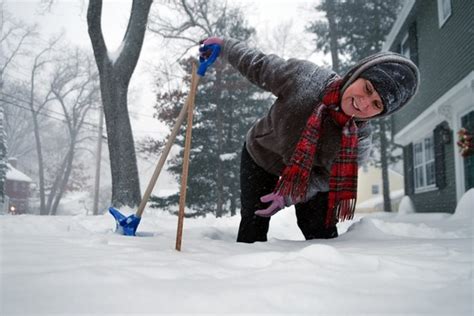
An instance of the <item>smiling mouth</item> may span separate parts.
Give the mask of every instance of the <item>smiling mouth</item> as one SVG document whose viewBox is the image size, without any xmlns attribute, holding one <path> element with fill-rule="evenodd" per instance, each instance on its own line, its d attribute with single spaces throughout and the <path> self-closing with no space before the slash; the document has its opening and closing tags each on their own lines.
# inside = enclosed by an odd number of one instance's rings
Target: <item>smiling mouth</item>
<svg viewBox="0 0 474 316">
<path fill-rule="evenodd" d="M 355 98 L 352 99 L 352 104 L 355 109 L 359 111 L 360 111 L 360 109 L 356 103 Z"/>
</svg>

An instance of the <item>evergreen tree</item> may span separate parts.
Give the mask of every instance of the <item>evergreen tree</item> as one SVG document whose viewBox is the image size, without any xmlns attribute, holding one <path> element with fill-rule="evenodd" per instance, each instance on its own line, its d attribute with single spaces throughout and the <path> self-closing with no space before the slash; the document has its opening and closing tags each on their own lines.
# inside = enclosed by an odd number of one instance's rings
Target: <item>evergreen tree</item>
<svg viewBox="0 0 474 316">
<path fill-rule="evenodd" d="M 333 63 L 333 69 L 337 72 L 344 72 L 349 67 L 365 57 L 380 51 L 386 36 L 388 35 L 400 9 L 402 1 L 398 0 L 391 1 L 379 0 L 370 0 L 366 1 L 348 0 L 344 1 L 332 0 L 323 0 L 319 5 L 315 7 L 315 11 L 326 13 L 326 20 L 318 20 L 310 23 L 307 28 L 307 31 L 316 34 L 315 40 L 316 48 L 327 52 L 331 52 Z"/>
<path fill-rule="evenodd" d="M 385 37 L 389 32 L 401 7 L 401 0 L 390 1 L 378 0 L 358 1 L 354 0 L 338 1 L 324 0 L 315 9 L 326 13 L 327 21 L 317 21 L 308 25 L 307 30 L 316 35 L 315 43 L 317 48 L 326 51 L 331 50 L 334 69 L 343 71 L 356 63 L 363 58 L 381 50 Z M 398 146 L 389 140 L 388 135 L 391 130 L 391 120 L 386 118 L 371 121 L 373 130 L 375 148 L 380 154 L 373 158 L 373 163 L 382 168 L 382 174 L 384 205 L 385 211 L 391 212 L 389 192 L 388 165 L 400 159 L 402 157 L 393 153 Z"/>
<path fill-rule="evenodd" d="M 252 123 L 266 111 L 270 103 L 268 98 L 255 86 L 251 84 L 229 65 L 218 61 L 201 80 L 197 93 L 193 126 L 192 145 L 190 156 L 190 164 L 186 205 L 195 212 L 187 216 L 199 216 L 208 213 L 213 213 L 218 217 L 228 213 L 235 215 L 240 196 L 239 181 L 240 155 L 246 133 Z M 172 126 L 178 113 L 183 105 L 187 95 L 178 89 L 168 93 L 158 94 L 156 108 L 158 118 Z M 246 26 L 239 9 L 228 10 L 226 15 L 221 18 L 217 35 L 224 35 L 246 41 L 254 31 Z M 178 145 L 182 148 L 179 154 L 171 160 L 171 165 L 168 170 L 179 179 L 181 173 L 184 142 L 184 137 L 180 135 L 177 139 Z M 164 199 L 153 198 L 154 206 L 167 207 L 178 204 L 179 198 L 177 194 Z M 188 87 L 190 82 L 191 64 L 191 58 L 180 63 L 187 74 L 185 80 Z M 183 126 L 181 131 L 183 136 L 187 127 Z"/>
</svg>

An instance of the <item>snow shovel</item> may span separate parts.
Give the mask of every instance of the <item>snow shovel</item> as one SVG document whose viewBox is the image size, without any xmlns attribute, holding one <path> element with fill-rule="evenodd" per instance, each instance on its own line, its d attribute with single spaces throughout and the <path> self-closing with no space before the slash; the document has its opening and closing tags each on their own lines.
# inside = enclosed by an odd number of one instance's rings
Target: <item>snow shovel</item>
<svg viewBox="0 0 474 316">
<path fill-rule="evenodd" d="M 192 113 L 194 105 L 195 96 L 199 79 L 196 75 L 196 67 L 193 63 L 190 91 L 185 103 L 179 114 L 176 122 L 168 139 L 162 154 L 140 203 L 136 213 L 127 217 L 118 210 L 113 207 L 108 208 L 110 213 L 115 219 L 116 223 L 116 232 L 128 236 L 136 236 L 136 231 L 140 222 L 143 212 L 162 169 L 172 146 L 187 113 L 192 122 Z M 220 45 L 213 44 L 208 47 L 211 51 L 211 55 L 206 59 L 200 57 L 200 65 L 197 73 L 200 77 L 204 76 L 207 69 L 216 59 L 220 52 Z M 185 157 L 183 165 L 183 175 L 186 168 L 186 179 L 189 157 L 189 147 L 187 155 L 185 150 Z M 180 214 L 181 212 L 181 204 L 185 202 L 182 196 L 186 194 L 186 181 L 184 184 L 184 194 L 182 183 L 180 198 Z M 189 134 L 189 143 L 188 147 L 190 146 L 191 124 L 188 123 L 186 134 L 186 143 L 188 143 L 188 132 Z M 183 205 L 183 217 L 184 215 L 184 203 Z M 178 235 L 180 229 L 178 224 Z M 182 219 L 180 219 L 181 225 L 182 228 Z"/>
</svg>

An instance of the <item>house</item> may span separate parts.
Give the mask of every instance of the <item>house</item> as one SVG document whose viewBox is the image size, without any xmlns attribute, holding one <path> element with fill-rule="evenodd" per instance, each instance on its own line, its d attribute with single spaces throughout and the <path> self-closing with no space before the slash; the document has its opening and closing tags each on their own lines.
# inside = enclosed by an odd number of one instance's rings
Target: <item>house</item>
<svg viewBox="0 0 474 316">
<path fill-rule="evenodd" d="M 16 159 L 10 159 L 7 165 L 8 169 L 6 174 L 5 189 L 5 193 L 8 203 L 4 203 L 8 206 L 8 212 L 14 214 L 19 214 L 28 213 L 28 209 L 29 207 L 28 203 L 30 196 L 30 184 L 33 180 L 20 171 L 16 169 Z"/>
<path fill-rule="evenodd" d="M 368 212 L 383 211 L 383 197 L 382 174 L 382 170 L 373 166 L 365 165 L 359 169 L 358 176 L 358 185 L 356 211 L 359 212 Z M 392 210 L 397 212 L 399 203 L 402 196 L 404 185 L 403 175 L 391 169 L 388 169 L 392 204 Z"/>
<path fill-rule="evenodd" d="M 398 52 L 408 57 L 418 65 L 421 75 L 421 83 L 417 95 L 408 106 L 392 116 L 395 142 L 404 147 L 404 165 L 405 195 L 410 197 L 417 212 L 454 212 L 457 202 L 466 191 L 474 186 L 474 156 L 462 157 L 457 144 L 459 130 L 466 128 L 471 135 L 474 131 L 474 14 L 474 1 L 454 0 L 408 0 L 404 6 L 385 42 L 383 50 Z"/>
</svg>

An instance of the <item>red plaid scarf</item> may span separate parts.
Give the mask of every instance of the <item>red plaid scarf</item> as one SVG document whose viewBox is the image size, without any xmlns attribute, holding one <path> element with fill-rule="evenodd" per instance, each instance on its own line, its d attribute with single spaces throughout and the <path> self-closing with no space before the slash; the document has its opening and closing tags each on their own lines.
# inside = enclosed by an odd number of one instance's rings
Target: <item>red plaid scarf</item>
<svg viewBox="0 0 474 316">
<path fill-rule="evenodd" d="M 290 197 L 294 202 L 303 200 L 305 196 L 310 177 L 314 157 L 317 153 L 319 138 L 322 132 L 322 122 L 325 116 L 330 115 L 335 122 L 342 128 L 341 147 L 337 157 L 331 167 L 331 173 L 329 183 L 329 197 L 327 214 L 325 221 L 326 227 L 334 226 L 335 218 L 341 220 L 352 219 L 355 209 L 357 190 L 357 175 L 358 171 L 357 156 L 358 143 L 357 132 L 357 127 L 353 119 L 337 109 L 340 105 L 342 80 L 338 79 L 329 84 L 324 93 L 321 104 L 317 105 L 307 121 L 306 126 L 297 144 L 288 166 L 286 166 L 277 184 L 275 192 L 281 195 Z"/>
</svg>

